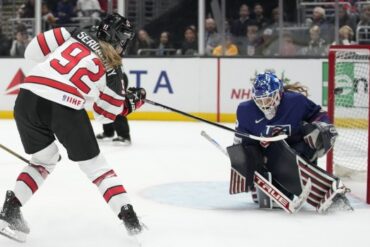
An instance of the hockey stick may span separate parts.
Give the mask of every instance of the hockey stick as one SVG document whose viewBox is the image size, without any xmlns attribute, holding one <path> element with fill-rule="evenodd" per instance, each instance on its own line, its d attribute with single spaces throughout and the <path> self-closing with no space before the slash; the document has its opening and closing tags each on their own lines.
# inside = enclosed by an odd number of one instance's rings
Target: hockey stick
<svg viewBox="0 0 370 247">
<path fill-rule="evenodd" d="M 300 195 L 291 200 L 287 197 L 278 189 L 270 182 L 257 172 L 255 172 L 254 179 L 255 185 L 270 198 L 276 202 L 279 206 L 289 213 L 294 213 L 299 211 L 308 198 L 310 193 L 312 184 L 310 178 L 308 178 L 306 184 L 302 189 L 302 191 Z M 201 131 L 201 135 L 227 156 L 229 156 L 226 150 L 214 139 L 210 136 L 204 131 Z"/>
<path fill-rule="evenodd" d="M 22 156 L 18 154 L 12 150 L 8 148 L 1 144 L 0 143 L 0 148 L 1 148 L 9 153 L 23 161 L 28 164 L 30 164 L 30 161 Z"/>
<path fill-rule="evenodd" d="M 199 117 L 193 115 L 173 108 L 156 102 L 152 101 L 148 99 L 144 99 L 145 102 L 155 106 L 161 107 L 161 108 L 172 111 L 177 113 L 199 121 L 204 122 L 222 129 L 230 131 L 235 133 L 241 136 L 249 138 L 255 140 L 259 141 L 270 142 L 279 141 L 287 138 L 287 135 L 285 134 L 280 135 L 271 137 L 265 137 L 257 136 L 242 132 L 240 132 L 226 126 L 215 123 Z"/>
<path fill-rule="evenodd" d="M 267 180 L 260 174 L 255 170 L 254 179 L 254 184 L 263 192 L 270 198 L 276 202 L 282 209 L 289 213 L 293 213 L 298 212 L 306 201 L 310 193 L 311 189 L 311 180 L 309 177 L 306 184 L 302 190 L 302 193 L 297 197 L 291 200 L 271 183 Z"/>
<path fill-rule="evenodd" d="M 223 153 L 227 156 L 229 156 L 226 150 L 215 140 L 211 137 L 203 130 L 201 131 L 201 135 L 211 143 Z"/>
</svg>

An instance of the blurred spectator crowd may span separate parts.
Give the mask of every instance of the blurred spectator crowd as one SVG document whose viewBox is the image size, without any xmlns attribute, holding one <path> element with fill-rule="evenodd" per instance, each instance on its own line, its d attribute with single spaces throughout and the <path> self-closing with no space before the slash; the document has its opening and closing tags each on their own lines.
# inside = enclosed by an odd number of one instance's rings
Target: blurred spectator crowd
<svg viewBox="0 0 370 247">
<path fill-rule="evenodd" d="M 347 45 L 354 44 L 370 44 L 370 2 L 357 7 L 356 0 L 348 1 L 339 1 L 350 4 L 340 4 L 338 13 L 339 19 L 338 42 L 335 42 L 335 18 L 327 15 L 327 8 L 323 5 L 313 6 L 312 12 L 302 25 L 298 27 L 290 26 L 284 21 L 284 29 L 279 29 L 279 19 L 281 14 L 277 6 L 270 9 L 265 9 L 262 3 L 256 2 L 252 5 L 242 4 L 235 11 L 237 18 L 227 18 L 224 35 L 217 27 L 216 21 L 210 13 L 206 16 L 204 29 L 205 33 L 205 56 L 242 56 L 246 57 L 259 56 L 305 56 L 322 57 L 327 55 L 328 47 L 333 44 Z M 91 25 L 98 23 L 108 10 L 108 0 L 48 0 L 42 2 L 42 26 L 44 31 L 60 26 Z M 149 56 L 192 55 L 198 55 L 198 27 L 193 23 L 189 23 L 183 31 L 181 38 L 175 39 L 180 41 L 174 42 L 173 34 L 164 27 L 162 32 L 156 37 L 152 37 L 149 30 L 139 28 L 135 39 L 129 48 L 128 55 Z M 16 24 L 14 38 L 10 39 L 3 33 L 0 24 L 0 56 L 22 57 L 27 45 L 34 34 L 25 23 L 28 19 L 33 20 L 35 0 L 26 0 L 17 11 L 15 20 Z M 118 1 L 113 1 L 115 9 Z M 284 20 L 286 13 L 282 13 Z"/>
</svg>

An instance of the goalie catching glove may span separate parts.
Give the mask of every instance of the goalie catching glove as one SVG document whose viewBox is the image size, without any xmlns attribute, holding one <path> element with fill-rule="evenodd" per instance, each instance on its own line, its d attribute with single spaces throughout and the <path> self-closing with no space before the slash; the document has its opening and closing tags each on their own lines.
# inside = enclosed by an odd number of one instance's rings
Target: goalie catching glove
<svg viewBox="0 0 370 247">
<path fill-rule="evenodd" d="M 128 88 L 126 92 L 126 97 L 124 103 L 124 107 L 122 113 L 123 116 L 126 116 L 132 112 L 140 108 L 144 103 L 144 101 L 146 97 L 146 92 L 144 88 L 138 88 L 130 87 L 132 88 Z"/>
<path fill-rule="evenodd" d="M 302 127 L 304 135 L 304 141 L 309 145 L 311 149 L 316 151 L 315 157 L 318 158 L 324 156 L 334 145 L 336 139 L 338 135 L 338 133 L 334 125 L 323 122 L 314 122 L 310 123 L 304 122 Z"/>
</svg>

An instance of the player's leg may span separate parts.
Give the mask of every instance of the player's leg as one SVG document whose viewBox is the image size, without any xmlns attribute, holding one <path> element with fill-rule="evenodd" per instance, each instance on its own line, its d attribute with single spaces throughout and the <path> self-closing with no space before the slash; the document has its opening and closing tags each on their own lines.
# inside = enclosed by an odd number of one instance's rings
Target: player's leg
<svg viewBox="0 0 370 247">
<path fill-rule="evenodd" d="M 25 237 L 21 234 L 29 234 L 29 229 L 21 214 L 20 207 L 24 205 L 41 186 L 46 178 L 53 170 L 60 156 L 57 147 L 54 142 L 54 137 L 47 125 L 47 121 L 50 117 L 50 101 L 41 98 L 29 91 L 21 89 L 15 104 L 15 118 L 19 134 L 26 153 L 32 154 L 30 164 L 23 169 L 17 179 L 14 191 L 8 191 L 6 197 L 0 217 L 3 227 L 8 225 L 8 227 L 15 229 L 18 236 L 13 235 L 7 236 L 21 241 L 25 241 Z"/>
<path fill-rule="evenodd" d="M 113 142 L 117 142 L 117 143 L 125 145 L 129 145 L 131 144 L 130 131 L 128 122 L 127 117 L 120 115 L 118 115 L 115 120 L 114 123 L 114 127 L 116 131 L 117 135 L 117 137 L 113 139 Z"/>
<path fill-rule="evenodd" d="M 124 223 L 130 235 L 131 234 L 136 234 L 140 232 L 142 228 L 141 224 L 140 224 L 131 204 L 125 188 L 124 187 L 120 179 L 113 169 L 109 166 L 102 154 L 100 154 L 95 157 L 91 159 L 78 162 L 81 170 L 85 173 L 90 180 L 97 186 L 105 201 L 111 208 L 115 215 L 117 215 Z"/>
<path fill-rule="evenodd" d="M 290 197 L 289 192 L 297 196 L 302 192 L 302 185 L 306 185 L 309 178 L 312 184 L 310 192 L 308 196 L 307 202 L 316 208 L 318 212 L 323 213 L 334 208 L 343 210 L 352 209 L 348 200 L 345 196 L 345 194 L 348 190 L 342 183 L 340 179 L 327 173 L 326 171 L 302 158 L 284 141 L 272 143 L 264 152 L 268 161 L 266 165 L 275 180 L 273 184 Z M 294 147 L 298 147 L 297 143 Z"/>
<path fill-rule="evenodd" d="M 232 194 L 251 191 L 252 198 L 255 203 L 259 203 L 260 208 L 272 208 L 272 203 L 270 199 L 257 188 L 255 187 L 254 182 L 254 174 L 256 170 L 258 172 L 267 178 L 268 174 L 264 167 L 264 161 L 261 149 L 258 145 L 249 145 L 237 144 L 227 148 L 231 163 L 231 167 L 230 186 L 229 193 Z"/>
<path fill-rule="evenodd" d="M 267 169 L 271 174 L 274 180 L 274 185 L 284 192 L 285 195 L 292 199 L 294 194 L 297 196 L 301 194 L 302 190 L 301 181 L 299 174 L 298 167 L 296 163 L 296 154 L 289 146 L 285 141 L 280 141 L 271 143 L 268 147 L 263 150 L 263 152 L 267 160 L 266 165 Z"/>
<path fill-rule="evenodd" d="M 124 223 L 127 229 L 130 234 L 135 234 L 141 232 L 141 226 L 131 204 L 125 189 L 120 179 L 110 165 L 106 161 L 99 149 L 98 144 L 94 136 L 94 132 L 87 114 L 85 110 L 73 111 L 62 106 L 55 105 L 55 118 L 53 130 L 59 140 L 67 150 L 68 155 L 71 160 L 78 162 L 81 169 L 93 183 L 97 186 L 103 197 L 113 211 Z"/>
<path fill-rule="evenodd" d="M 294 155 L 287 156 L 281 153 L 282 149 L 273 145 L 269 153 L 259 145 L 246 145 L 238 144 L 227 148 L 228 153 L 231 161 L 232 169 L 230 183 L 230 194 L 251 191 L 256 187 L 256 193 L 252 193 L 253 201 L 259 203 L 260 208 L 271 208 L 278 206 L 282 208 L 289 213 L 293 213 L 298 211 L 306 200 L 309 194 L 311 186 L 309 181 L 302 191 L 299 177 L 298 170 Z M 276 165 L 270 172 L 269 165 Z M 282 182 L 276 178 L 284 179 L 284 182 Z M 290 191 L 296 191 L 296 196 Z M 275 156 L 284 156 L 284 159 Z M 294 175 L 294 179 L 289 177 Z M 286 161 L 290 164 L 285 165 Z"/>
<path fill-rule="evenodd" d="M 99 140 L 111 140 L 114 136 L 114 125 L 113 123 L 109 123 L 107 124 L 103 124 L 103 132 L 96 135 L 96 138 Z"/>
<path fill-rule="evenodd" d="M 345 195 L 349 190 L 341 181 L 338 177 L 329 174 L 324 170 L 317 166 L 311 164 L 302 158 L 298 157 L 297 162 L 299 169 L 301 178 L 304 185 L 309 177 L 312 182 L 312 188 L 308 198 L 307 202 L 316 208 L 319 213 L 325 213 L 329 211 L 342 210 L 353 210 L 352 206 L 351 206 L 349 201 Z"/>
</svg>

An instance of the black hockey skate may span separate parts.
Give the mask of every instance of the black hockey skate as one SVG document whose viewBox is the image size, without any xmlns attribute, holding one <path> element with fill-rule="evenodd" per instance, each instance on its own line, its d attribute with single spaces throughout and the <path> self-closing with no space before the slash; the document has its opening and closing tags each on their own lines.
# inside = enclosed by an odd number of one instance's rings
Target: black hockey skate
<svg viewBox="0 0 370 247">
<path fill-rule="evenodd" d="M 113 139 L 113 142 L 120 145 L 127 146 L 131 145 L 131 141 L 130 137 L 125 137 L 117 136 L 117 137 Z"/>
<path fill-rule="evenodd" d="M 15 195 L 13 191 L 7 191 L 5 201 L 2 210 L 0 214 L 0 234 L 1 234 L 9 238 L 19 242 L 25 242 L 27 234 L 29 234 L 30 230 L 25 220 L 24 220 L 20 209 L 21 205 Z"/>
<path fill-rule="evenodd" d="M 139 221 L 136 214 L 133 209 L 132 205 L 128 204 L 123 206 L 122 206 L 120 214 L 118 216 L 123 222 L 127 230 L 129 235 L 134 235 L 139 234 L 142 230 L 142 226 Z"/>
<path fill-rule="evenodd" d="M 111 136 L 106 135 L 104 132 L 102 133 L 101 133 L 97 135 L 96 136 L 97 140 L 99 141 L 103 141 L 112 140 L 114 136 L 113 135 Z"/>
</svg>

